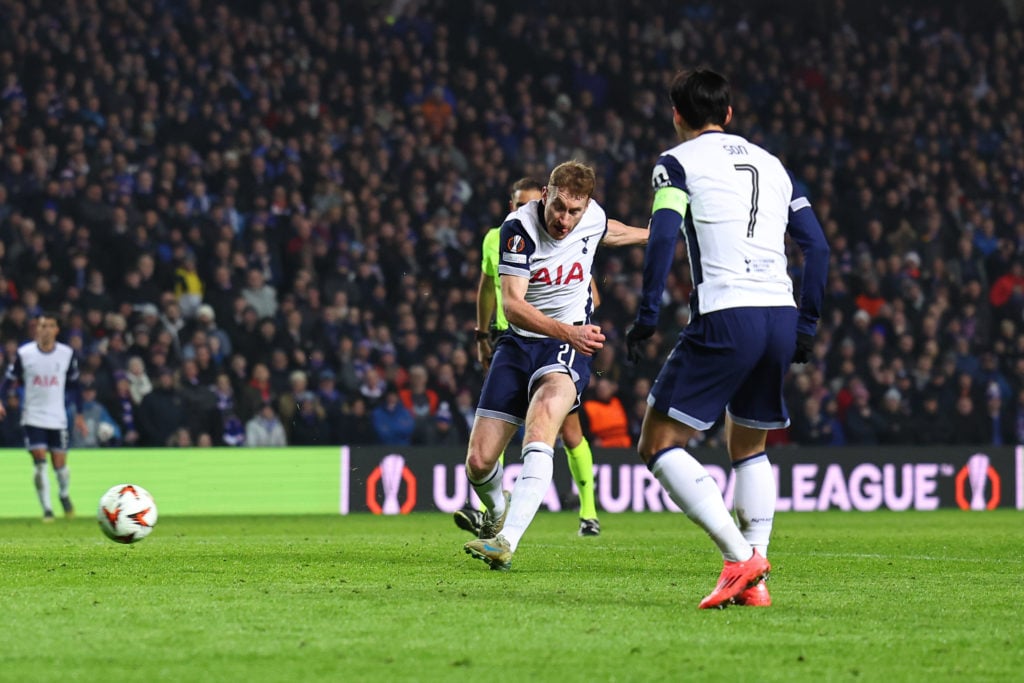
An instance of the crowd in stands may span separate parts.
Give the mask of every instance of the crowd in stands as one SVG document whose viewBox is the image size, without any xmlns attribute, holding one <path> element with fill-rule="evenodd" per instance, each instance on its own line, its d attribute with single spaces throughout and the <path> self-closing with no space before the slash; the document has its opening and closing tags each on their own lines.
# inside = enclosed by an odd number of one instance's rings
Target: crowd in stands
<svg viewBox="0 0 1024 683">
<path fill-rule="evenodd" d="M 553 166 L 572 157 L 595 165 L 598 199 L 612 217 L 640 226 L 649 218 L 652 162 L 675 142 L 665 84 L 682 65 L 707 64 L 729 76 L 735 88 L 733 129 L 781 156 L 806 189 L 833 249 L 828 292 L 812 364 L 793 367 L 786 385 L 793 426 L 773 433 L 772 444 L 1024 443 L 1024 72 L 1024 24 L 995 0 L 916 2 L 860 7 L 845 2 L 763 3 L 407 1 L 249 0 L 0 0 L 0 334 L 4 363 L 33 335 L 33 317 L 44 309 L 59 312 L 62 339 L 79 353 L 88 433 L 73 434 L 73 445 L 144 445 L 465 444 L 483 377 L 473 346 L 482 234 L 504 218 L 510 184 L 524 175 L 544 180 Z M 603 250 L 594 270 L 602 302 L 594 317 L 607 336 L 583 412 L 602 423 L 584 427 L 619 444 L 634 444 L 650 383 L 688 315 L 689 275 L 682 242 L 666 290 L 657 342 L 637 366 L 626 363 L 622 336 L 634 313 L 640 286 L 643 249 Z M 17 392 L 3 397 L 10 416 L 0 426 L 3 444 L 20 446 Z M 800 279 L 799 251 L 792 250 L 792 276 Z"/>
</svg>

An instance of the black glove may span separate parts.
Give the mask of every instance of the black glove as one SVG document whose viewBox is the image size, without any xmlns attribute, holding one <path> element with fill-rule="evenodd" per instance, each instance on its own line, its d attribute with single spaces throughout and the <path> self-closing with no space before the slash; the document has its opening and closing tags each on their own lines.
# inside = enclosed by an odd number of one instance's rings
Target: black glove
<svg viewBox="0 0 1024 683">
<path fill-rule="evenodd" d="M 808 363 L 812 359 L 815 336 L 814 334 L 797 333 L 796 348 L 791 363 L 802 364 Z"/>
<path fill-rule="evenodd" d="M 650 338 L 656 332 L 656 326 L 643 324 L 637 322 L 630 326 L 627 330 L 625 338 L 627 349 L 627 357 L 630 362 L 635 365 L 640 361 L 644 354 L 643 353 L 644 342 Z"/>
</svg>

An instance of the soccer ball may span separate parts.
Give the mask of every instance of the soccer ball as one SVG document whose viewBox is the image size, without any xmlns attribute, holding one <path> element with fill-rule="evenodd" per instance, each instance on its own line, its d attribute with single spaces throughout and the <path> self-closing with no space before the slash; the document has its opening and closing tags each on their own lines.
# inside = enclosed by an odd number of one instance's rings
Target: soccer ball
<svg viewBox="0 0 1024 683">
<path fill-rule="evenodd" d="M 109 489 L 100 499 L 97 515 L 99 526 L 106 536 L 119 543 L 130 544 L 141 540 L 150 534 L 158 519 L 157 507 L 151 494 L 142 487 L 131 484 L 120 484 Z"/>
</svg>

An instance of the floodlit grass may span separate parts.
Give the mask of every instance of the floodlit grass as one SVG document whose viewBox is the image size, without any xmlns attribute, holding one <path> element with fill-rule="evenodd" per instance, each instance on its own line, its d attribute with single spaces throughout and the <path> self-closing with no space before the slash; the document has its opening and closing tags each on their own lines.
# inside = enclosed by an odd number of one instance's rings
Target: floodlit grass
<svg viewBox="0 0 1024 683">
<path fill-rule="evenodd" d="M 601 538 L 577 538 L 574 515 L 541 513 L 523 542 L 510 573 L 492 572 L 462 553 L 463 536 L 444 514 L 419 514 L 406 518 L 346 517 L 165 518 L 147 540 L 127 548 L 105 540 L 91 519 L 44 525 L 35 520 L 0 520 L 0 620 L 5 640 L 0 652 L 0 681 L 105 681 L 127 677 L 142 681 L 684 681 L 1015 681 L 1024 665 L 1024 523 L 1020 512 L 930 512 L 779 514 L 771 553 L 773 608 L 700 611 L 695 606 L 716 580 L 721 562 L 707 538 L 682 516 L 669 514 L 604 515 Z"/>
</svg>

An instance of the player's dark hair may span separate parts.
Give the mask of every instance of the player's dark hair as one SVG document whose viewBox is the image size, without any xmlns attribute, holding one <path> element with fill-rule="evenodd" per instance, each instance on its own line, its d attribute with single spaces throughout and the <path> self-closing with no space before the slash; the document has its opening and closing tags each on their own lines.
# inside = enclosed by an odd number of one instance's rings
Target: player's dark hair
<svg viewBox="0 0 1024 683">
<path fill-rule="evenodd" d="M 725 126 L 731 101 L 731 92 L 728 80 L 720 74 L 707 68 L 698 68 L 692 70 L 679 72 L 674 78 L 670 88 L 670 97 L 673 105 L 687 125 L 695 131 L 710 125 Z"/>
<path fill-rule="evenodd" d="M 528 191 L 541 191 L 543 188 L 543 184 L 537 180 L 531 177 L 525 177 L 518 180 L 511 186 L 510 195 L 510 199 L 514 200 L 517 192 Z"/>
<path fill-rule="evenodd" d="M 593 194 L 596 184 L 596 179 L 594 171 L 590 166 L 574 160 L 559 164 L 551 173 L 549 180 L 549 185 L 558 187 L 566 191 L 569 195 L 590 198 Z"/>
<path fill-rule="evenodd" d="M 59 327 L 61 320 L 58 313 L 54 311 L 50 310 L 45 310 L 41 312 L 36 316 L 37 320 L 45 319 L 49 319 L 54 321 Z"/>
</svg>

